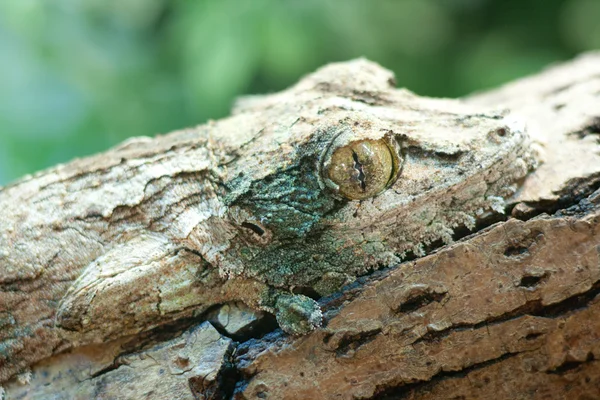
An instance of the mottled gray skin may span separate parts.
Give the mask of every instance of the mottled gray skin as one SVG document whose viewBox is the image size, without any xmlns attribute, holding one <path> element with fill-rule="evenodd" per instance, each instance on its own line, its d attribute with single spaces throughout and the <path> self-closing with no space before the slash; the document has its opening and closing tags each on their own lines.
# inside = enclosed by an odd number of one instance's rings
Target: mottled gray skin
<svg viewBox="0 0 600 400">
<path fill-rule="evenodd" d="M 286 91 L 269 96 L 245 99 L 227 119 L 160 137 L 133 139 L 103 154 L 52 168 L 0 190 L 0 382 L 36 361 L 73 346 L 104 341 L 146 330 L 171 320 L 201 313 L 213 305 L 234 300 L 275 313 L 282 328 L 291 333 L 304 333 L 320 325 L 322 315 L 315 300 L 294 293 L 304 290 L 321 294 L 329 294 L 374 267 L 394 265 L 409 251 L 422 256 L 424 246 L 440 239 L 449 244 L 455 227 L 473 227 L 477 220 L 493 212 L 503 212 L 506 200 L 514 194 L 520 182 L 535 164 L 524 129 L 496 113 L 472 108 L 453 100 L 421 98 L 405 90 L 394 89 L 392 73 L 370 62 L 360 60 L 323 68 Z M 333 149 L 361 139 L 385 139 L 397 153 L 399 174 L 380 195 L 360 201 L 345 200 L 324 177 L 323 167 Z"/>
</svg>

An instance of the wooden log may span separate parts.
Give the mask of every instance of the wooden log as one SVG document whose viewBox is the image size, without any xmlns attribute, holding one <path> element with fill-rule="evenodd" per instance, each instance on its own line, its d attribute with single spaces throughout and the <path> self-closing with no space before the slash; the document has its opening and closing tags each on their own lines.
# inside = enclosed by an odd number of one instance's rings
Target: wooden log
<svg viewBox="0 0 600 400">
<path fill-rule="evenodd" d="M 436 399 L 443 398 L 552 399 L 600 397 L 600 307 L 597 296 L 600 291 L 600 102 L 600 54 L 592 53 L 492 91 L 462 99 L 463 104 L 510 110 L 511 115 L 526 122 L 542 163 L 523 183 L 512 204 L 512 216 L 493 221 L 481 221 L 476 231 L 453 244 L 431 249 L 431 254 L 365 275 L 339 293 L 318 300 L 325 313 L 325 326 L 303 336 L 290 336 L 276 329 L 272 321 L 264 324 L 259 338 L 237 337 L 236 343 L 202 320 L 206 308 L 194 309 L 205 297 L 218 296 L 218 290 L 192 295 L 165 288 L 167 314 L 147 309 L 131 325 L 102 325 L 87 339 L 72 340 L 67 347 L 58 336 L 47 336 L 54 344 L 48 348 L 24 341 L 19 351 L 36 355 L 37 364 L 5 367 L 4 380 L 20 369 L 21 374 L 4 383 L 4 398 L 113 399 L 208 398 L 341 399 Z M 100 173 L 104 179 L 111 169 L 123 174 L 134 165 L 120 165 L 123 154 L 158 157 L 170 176 L 177 176 L 181 197 L 171 202 L 181 216 L 186 211 L 185 192 L 193 193 L 196 176 L 187 176 L 188 170 L 208 170 L 204 165 L 182 165 L 172 160 L 175 152 L 203 152 L 188 143 L 189 135 L 185 131 L 155 142 L 135 141 L 93 158 L 75 162 L 81 174 Z M 129 228 L 111 232 L 116 222 L 87 205 L 89 217 L 84 254 L 77 254 L 82 236 L 65 227 L 70 214 L 59 212 L 55 239 L 72 251 L 72 259 L 93 259 L 106 251 L 105 245 L 114 235 L 147 228 L 148 224 L 168 224 L 169 214 L 151 201 L 144 204 L 147 214 L 158 218 L 149 220 L 124 206 L 114 215 L 130 222 Z M 44 307 L 24 307 L 26 296 L 19 303 L 20 317 L 42 312 L 48 314 L 43 326 L 50 326 L 55 318 L 53 301 L 71 286 L 81 270 L 77 269 L 65 279 L 55 279 Z M 202 265 L 195 254 L 154 237 L 139 243 L 158 254 L 171 253 L 182 270 L 193 263 Z M 138 183 L 153 191 L 172 183 L 147 170 L 147 180 L 114 187 L 116 191 L 107 201 L 134 198 Z M 40 198 L 62 172 L 60 165 L 52 173 L 32 176 L 29 197 Z M 134 269 L 133 281 L 174 273 L 158 264 L 149 269 Z M 114 307 L 147 304 L 122 292 L 116 292 Z M 218 153 L 226 163 L 245 142 L 243 137 Z M 33 269 L 15 272 L 19 281 L 34 280 L 45 272 Z M 48 263 L 55 254 L 10 253 Z M 216 276 L 204 277 L 206 286 L 235 285 Z M 11 312 L 0 305 L 0 327 L 10 325 Z M 246 100 L 241 110 L 264 106 L 265 99 Z M 52 213 L 38 213 L 40 220 L 47 225 Z M 233 300 L 232 296 L 225 296 L 212 304 Z M 77 192 L 82 195 L 90 187 L 80 187 Z M 62 257 L 67 272 L 69 258 Z M 98 185 L 106 185 L 109 181 L 99 179 Z"/>
</svg>

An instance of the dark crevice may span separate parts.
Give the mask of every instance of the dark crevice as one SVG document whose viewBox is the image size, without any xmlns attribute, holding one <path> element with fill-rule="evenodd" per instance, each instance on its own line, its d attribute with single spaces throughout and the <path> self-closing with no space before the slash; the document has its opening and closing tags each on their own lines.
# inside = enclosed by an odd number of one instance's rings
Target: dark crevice
<svg viewBox="0 0 600 400">
<path fill-rule="evenodd" d="M 90 380 L 96 378 L 109 372 L 115 370 L 120 367 L 121 364 L 116 360 L 108 366 L 92 374 L 87 378 L 84 380 Z"/>
<path fill-rule="evenodd" d="M 135 336 L 129 341 L 123 344 L 123 351 L 120 355 L 139 352 L 149 349 L 159 343 L 165 342 L 176 338 L 180 336 L 186 331 L 197 325 L 204 323 L 204 319 L 197 317 L 188 317 L 169 322 L 147 331 L 141 333 Z"/>
<path fill-rule="evenodd" d="M 222 399 L 228 399 L 232 398 L 237 382 L 241 379 L 241 374 L 231 359 L 222 370 L 218 377 L 218 385 L 222 392 Z M 200 399 L 207 399 L 206 393 L 202 393 L 203 397 Z"/>
<path fill-rule="evenodd" d="M 507 221 L 509 217 L 506 214 L 494 213 L 489 214 L 488 216 L 477 221 L 475 226 L 472 230 L 463 225 L 453 228 L 452 241 L 457 242 L 467 240 L 474 236 L 483 232 L 498 223 Z M 423 246 L 423 252 L 426 256 L 432 254 L 446 247 L 446 243 L 439 239 Z M 403 263 L 415 260 L 423 257 L 423 255 L 416 254 L 412 251 L 408 251 L 404 256 L 400 257 Z"/>
<path fill-rule="evenodd" d="M 374 340 L 379 333 L 381 333 L 381 329 L 376 329 L 374 330 L 360 333 L 356 335 L 347 336 L 340 342 L 336 353 L 338 357 L 345 355 L 351 350 L 356 350 L 362 346 Z"/>
<path fill-rule="evenodd" d="M 231 399 L 237 384 L 241 377 L 240 371 L 236 367 L 233 361 L 233 356 L 235 352 L 235 345 L 232 344 L 225 355 L 225 361 L 218 373 L 215 380 L 205 380 L 206 376 L 198 375 L 188 378 L 188 385 L 190 390 L 195 399 L 201 399 L 222 400 Z"/>
<path fill-rule="evenodd" d="M 398 258 L 402 259 L 402 263 L 413 261 L 420 258 L 424 257 L 426 255 L 432 254 L 441 249 L 445 247 L 445 243 L 440 239 L 438 239 L 426 245 L 423 245 L 422 249 L 424 254 L 415 254 L 415 252 L 411 250 L 406 252 L 403 256 L 401 254 L 397 254 Z"/>
<path fill-rule="evenodd" d="M 475 324 L 456 324 L 447 329 L 433 332 L 429 332 L 414 342 L 413 345 L 419 342 L 437 340 L 444 338 L 457 331 L 468 330 L 476 330 L 490 325 L 502 323 L 528 315 L 537 317 L 550 318 L 557 318 L 562 317 L 566 314 L 584 308 L 600 294 L 600 281 L 597 281 L 587 292 L 576 295 L 554 304 L 545 306 L 538 300 L 530 301 L 519 307 L 511 311 Z"/>
<path fill-rule="evenodd" d="M 275 318 L 272 314 L 264 313 L 264 315 L 260 315 L 253 321 L 249 323 L 242 329 L 235 333 L 229 333 L 223 325 L 210 316 L 215 314 L 224 304 L 219 304 L 211 307 L 202 315 L 202 319 L 208 320 L 215 329 L 222 335 L 230 338 L 237 342 L 242 343 L 252 339 L 259 339 L 272 332 L 278 329 L 279 327 Z"/>
<path fill-rule="evenodd" d="M 567 314 L 578 310 L 584 308 L 600 294 L 600 281 L 597 281 L 587 292 L 576 295 L 554 304 L 546 306 L 542 305 L 541 300 L 530 301 L 512 311 L 490 319 L 474 324 L 458 324 L 442 331 L 428 333 L 414 343 L 431 340 L 436 340 L 445 337 L 458 330 L 478 329 L 488 325 L 498 324 L 527 315 L 546 318 L 560 318 Z"/>
<path fill-rule="evenodd" d="M 374 340 L 380 334 L 382 330 L 379 328 L 371 330 L 357 333 L 358 334 L 349 334 L 340 339 L 336 346 L 335 352 L 337 357 L 343 357 L 356 350 L 362 346 Z M 331 341 L 332 335 L 326 335 L 323 340 L 326 345 Z"/>
<path fill-rule="evenodd" d="M 346 303 L 351 301 L 358 297 L 367 286 L 373 283 L 381 280 L 388 276 L 390 272 L 396 269 L 397 265 L 375 271 L 369 274 L 358 277 L 355 281 L 342 287 L 339 291 L 325 297 L 319 298 L 319 303 L 325 314 L 325 321 L 329 320 L 335 316 L 340 310 L 341 306 Z"/>
<path fill-rule="evenodd" d="M 289 343 L 290 337 L 284 333 L 279 329 L 269 333 L 260 339 L 251 339 L 240 344 L 237 348 L 235 359 L 236 364 L 240 370 L 246 369 L 250 364 L 254 362 L 256 355 L 266 351 L 276 351 L 281 347 L 286 345 Z M 251 373 L 244 377 L 249 380 L 255 375 Z"/>
<path fill-rule="evenodd" d="M 437 292 L 426 291 L 426 292 L 417 294 L 410 297 L 404 302 L 394 311 L 397 313 L 409 313 L 417 310 L 433 302 L 439 303 L 446 297 L 446 293 L 435 293 Z"/>
<path fill-rule="evenodd" d="M 526 202 L 521 204 L 522 207 L 514 207 L 518 205 L 516 204 L 507 211 L 514 217 L 524 221 L 534 218 L 544 213 L 558 217 L 565 216 L 581 216 L 594 210 L 598 205 L 591 202 L 588 197 L 600 189 L 600 172 L 585 178 L 579 178 L 573 179 L 567 183 L 561 191 L 557 193 L 559 199 L 553 200 L 543 200 L 536 202 Z"/>
<path fill-rule="evenodd" d="M 261 370 L 252 367 L 248 368 L 256 359 L 262 353 L 267 351 L 272 352 L 276 352 L 281 347 L 289 344 L 289 338 L 281 330 L 277 330 L 268 334 L 264 337 L 260 339 L 251 339 L 238 345 L 233 360 L 236 370 L 238 371 L 237 380 L 230 385 L 234 391 L 232 399 L 237 399 L 236 394 L 240 395 L 239 399 L 245 398 L 242 394 L 250 382 Z"/>
<path fill-rule="evenodd" d="M 529 341 L 533 341 L 540 337 L 544 335 L 544 333 L 540 332 L 534 332 L 530 333 L 525 336 L 525 340 Z"/>
<path fill-rule="evenodd" d="M 555 304 L 543 307 L 540 305 L 538 309 L 530 313 L 532 315 L 547 318 L 554 318 L 561 317 L 570 312 L 573 312 L 586 307 L 600 294 L 600 281 L 594 283 L 592 287 L 587 292 L 575 295 Z"/>
<path fill-rule="evenodd" d="M 412 157 L 423 159 L 437 159 L 452 164 L 456 164 L 464 154 L 464 151 L 458 151 L 450 153 L 447 153 L 439 151 L 434 151 L 426 150 L 418 146 L 412 145 L 407 147 L 407 153 Z"/>
<path fill-rule="evenodd" d="M 210 264 L 209 263 L 205 261 L 203 256 L 199 251 L 189 247 L 177 247 L 179 248 L 174 249 L 173 254 L 176 255 L 180 253 L 181 252 L 187 252 L 192 254 L 198 257 L 202 263 L 210 266 Z"/>
<path fill-rule="evenodd" d="M 591 123 L 582 129 L 578 131 L 571 133 L 571 134 L 576 136 L 582 139 L 589 135 L 594 134 L 600 134 L 600 117 L 596 117 L 594 118 L 593 118 Z"/>
<path fill-rule="evenodd" d="M 322 296 L 313 288 L 308 286 L 296 286 L 290 289 L 291 293 L 303 295 L 312 299 L 316 301 L 320 300 Z"/>
<path fill-rule="evenodd" d="M 508 239 L 510 245 L 506 248 L 504 252 L 504 256 L 508 258 L 522 259 L 530 255 L 530 248 L 535 244 L 544 240 L 544 235 L 542 231 L 538 230 L 532 230 L 529 234 L 523 237 L 515 237 Z"/>
<path fill-rule="evenodd" d="M 522 287 L 531 288 L 535 287 L 543 281 L 547 279 L 549 275 L 545 273 L 539 276 L 531 275 L 526 275 L 522 277 L 520 282 L 518 286 Z"/>
<path fill-rule="evenodd" d="M 510 246 L 505 250 L 504 255 L 507 257 L 517 257 L 525 255 L 530 253 L 529 252 L 528 247 L 524 246 Z"/>
<path fill-rule="evenodd" d="M 461 232 L 460 230 L 456 230 L 453 239 L 456 241 L 463 240 L 471 235 L 478 234 L 483 231 L 500 222 L 506 222 L 509 218 L 509 213 L 508 211 L 504 214 L 493 212 L 489 213 L 486 217 L 478 219 L 476 223 L 475 228 L 471 231 L 464 235 L 460 236 Z"/>
<path fill-rule="evenodd" d="M 459 371 L 443 371 L 431 377 L 430 380 L 406 383 L 398 383 L 376 388 L 376 394 L 369 400 L 398 400 L 408 398 L 417 391 L 425 391 L 442 381 L 449 379 L 459 378 L 463 378 L 473 371 L 488 367 L 523 353 L 506 353 L 499 357 L 483 362 L 473 364 Z"/>
<path fill-rule="evenodd" d="M 511 247 L 507 247 L 503 254 L 507 257 L 518 257 L 523 256 L 529 254 L 529 248 L 524 246 L 509 246 Z"/>
<path fill-rule="evenodd" d="M 590 362 L 595 360 L 594 354 L 590 351 L 587 355 L 585 360 L 581 361 L 568 361 L 562 364 L 559 367 L 547 372 L 553 374 L 563 374 L 578 368 L 583 364 Z"/>
</svg>

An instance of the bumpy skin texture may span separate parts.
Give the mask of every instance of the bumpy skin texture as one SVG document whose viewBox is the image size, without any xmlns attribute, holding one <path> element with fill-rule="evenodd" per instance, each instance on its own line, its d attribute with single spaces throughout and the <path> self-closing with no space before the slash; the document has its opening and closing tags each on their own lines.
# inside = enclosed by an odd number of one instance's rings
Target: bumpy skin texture
<svg viewBox="0 0 600 400">
<path fill-rule="evenodd" d="M 160 137 L 133 139 L 101 155 L 75 161 L 28 177 L 0 190 L 0 382 L 34 362 L 65 349 L 90 342 L 100 342 L 145 330 L 171 320 L 200 313 L 215 304 L 235 300 L 275 313 L 282 328 L 291 333 L 304 333 L 319 325 L 321 316 L 317 303 L 307 297 L 293 294 L 307 289 L 320 294 L 330 293 L 375 267 L 396 263 L 408 252 L 423 254 L 424 246 L 438 240 L 450 243 L 454 228 L 473 225 L 490 212 L 503 212 L 505 201 L 517 191 L 517 184 L 536 164 L 523 128 L 498 114 L 470 107 L 453 100 L 421 98 L 407 91 L 394 89 L 392 73 L 372 63 L 361 60 L 324 67 L 282 93 L 242 100 L 230 118 Z M 360 140 L 384 141 L 395 154 L 395 170 L 387 188 L 376 196 L 360 200 L 347 200 L 325 174 L 332 151 Z"/>
</svg>

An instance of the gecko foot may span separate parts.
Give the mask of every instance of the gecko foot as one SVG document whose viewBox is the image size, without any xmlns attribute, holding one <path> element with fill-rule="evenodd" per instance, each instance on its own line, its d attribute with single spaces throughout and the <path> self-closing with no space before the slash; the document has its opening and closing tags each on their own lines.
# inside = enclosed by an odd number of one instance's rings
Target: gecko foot
<svg viewBox="0 0 600 400">
<path fill-rule="evenodd" d="M 317 302 L 307 296 L 301 295 L 286 294 L 277 295 L 276 308 L 276 318 L 279 325 L 285 332 L 296 335 L 306 334 L 310 332 L 321 325 L 322 319 L 322 312 Z"/>
</svg>

